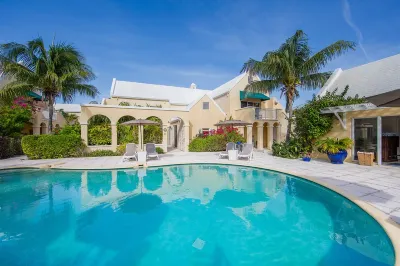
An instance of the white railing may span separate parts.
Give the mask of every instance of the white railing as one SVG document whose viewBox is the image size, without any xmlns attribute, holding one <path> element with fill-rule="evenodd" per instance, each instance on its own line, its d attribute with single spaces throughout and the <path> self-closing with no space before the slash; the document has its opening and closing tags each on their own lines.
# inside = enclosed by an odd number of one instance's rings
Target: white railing
<svg viewBox="0 0 400 266">
<path fill-rule="evenodd" d="M 255 108 L 255 119 L 258 120 L 277 120 L 278 118 L 278 113 L 279 109 L 269 109 Z"/>
</svg>

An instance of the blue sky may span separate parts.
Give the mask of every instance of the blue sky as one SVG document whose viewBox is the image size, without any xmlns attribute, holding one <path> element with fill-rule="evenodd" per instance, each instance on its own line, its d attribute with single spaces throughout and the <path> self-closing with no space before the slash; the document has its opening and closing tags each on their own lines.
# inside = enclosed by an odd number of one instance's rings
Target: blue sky
<svg viewBox="0 0 400 266">
<path fill-rule="evenodd" d="M 323 1 L 301 0 L 260 0 L 206 0 L 202 1 L 188 0 L 119 1 L 101 0 L 94 1 L 0 0 L 0 43 L 12 41 L 24 42 L 41 35 L 49 44 L 55 35 L 57 40 L 73 43 L 83 52 L 97 76 L 94 83 L 101 93 L 97 100 L 109 96 L 112 78 L 123 80 L 188 87 L 193 82 L 203 89 L 212 89 L 238 75 L 244 62 L 250 57 L 260 59 L 265 52 L 276 48 L 299 28 L 308 34 L 311 47 L 316 51 L 339 39 L 350 40 L 361 43 L 355 52 L 350 52 L 329 64 L 326 70 L 333 70 L 338 67 L 347 68 L 366 63 L 400 52 L 400 0 L 349 0 Z M 295 105 L 302 104 L 316 92 L 301 92 L 301 98 L 296 100 Z M 92 99 L 77 96 L 75 102 L 87 102 Z"/>
</svg>

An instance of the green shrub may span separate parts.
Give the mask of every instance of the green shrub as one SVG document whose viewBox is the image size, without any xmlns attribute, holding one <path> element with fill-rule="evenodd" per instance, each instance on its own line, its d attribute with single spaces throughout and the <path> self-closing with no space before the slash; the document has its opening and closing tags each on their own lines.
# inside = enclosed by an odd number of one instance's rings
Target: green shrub
<svg viewBox="0 0 400 266">
<path fill-rule="evenodd" d="M 119 156 L 120 154 L 111 150 L 96 150 L 84 154 L 84 157 L 94 157 L 111 156 Z"/>
<path fill-rule="evenodd" d="M 246 141 L 244 137 L 236 131 L 225 132 L 226 133 L 207 136 L 205 137 L 200 135 L 191 141 L 189 145 L 189 151 L 194 152 L 209 152 L 222 151 L 226 149 L 226 144 L 229 142 L 233 142 L 235 143 L 240 142 L 244 143 Z"/>
<path fill-rule="evenodd" d="M 292 139 L 288 142 L 279 142 L 281 143 L 274 142 L 272 146 L 272 152 L 273 156 L 276 156 L 284 158 L 295 159 L 300 157 L 302 153 L 303 153 L 307 150 L 303 147 L 302 141 L 301 143 L 298 139 Z"/>
<path fill-rule="evenodd" d="M 226 139 L 224 135 L 211 135 L 213 136 L 202 137 L 198 137 L 192 140 L 189 145 L 189 151 L 194 152 L 210 152 L 221 151 L 226 149 L 226 143 L 227 143 Z"/>
<path fill-rule="evenodd" d="M 80 137 L 81 135 L 81 128 L 80 124 L 74 124 L 72 125 L 66 125 L 57 133 L 60 135 L 75 135 Z"/>
<path fill-rule="evenodd" d="M 11 157 L 17 155 L 21 155 L 23 154 L 21 144 L 21 139 L 17 138 L 4 137 L 0 137 L 0 159 L 3 159 Z"/>
<path fill-rule="evenodd" d="M 164 154 L 164 150 L 160 147 L 156 147 L 156 152 L 159 154 Z"/>
<path fill-rule="evenodd" d="M 31 135 L 22 137 L 22 146 L 23 152 L 27 155 L 29 159 L 48 159 L 59 158 L 74 157 L 82 155 L 85 147 L 80 137 L 75 135 Z"/>
<path fill-rule="evenodd" d="M 100 124 L 98 125 L 93 125 L 89 127 L 88 132 L 88 139 L 89 145 L 111 145 L 111 125 L 109 124 Z"/>
</svg>

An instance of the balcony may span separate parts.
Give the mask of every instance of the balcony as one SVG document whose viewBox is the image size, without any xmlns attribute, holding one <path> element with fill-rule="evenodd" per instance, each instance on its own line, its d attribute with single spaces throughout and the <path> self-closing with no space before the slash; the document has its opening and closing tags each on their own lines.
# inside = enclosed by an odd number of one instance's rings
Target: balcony
<svg viewBox="0 0 400 266">
<path fill-rule="evenodd" d="M 255 108 L 255 120 L 278 120 L 278 112 L 281 110 L 279 109 L 273 109 L 269 108 L 267 109 L 259 108 Z"/>
</svg>

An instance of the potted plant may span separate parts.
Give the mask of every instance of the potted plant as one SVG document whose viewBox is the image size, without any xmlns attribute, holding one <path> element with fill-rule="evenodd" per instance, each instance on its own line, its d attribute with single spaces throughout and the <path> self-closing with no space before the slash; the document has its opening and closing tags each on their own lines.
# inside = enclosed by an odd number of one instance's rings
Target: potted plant
<svg viewBox="0 0 400 266">
<path fill-rule="evenodd" d="M 344 164 L 343 163 L 347 156 L 347 149 L 351 148 L 353 141 L 349 138 L 337 139 L 331 138 L 327 138 L 317 142 L 317 147 L 319 152 L 326 153 L 331 162 L 331 163 L 336 164 Z"/>
</svg>

